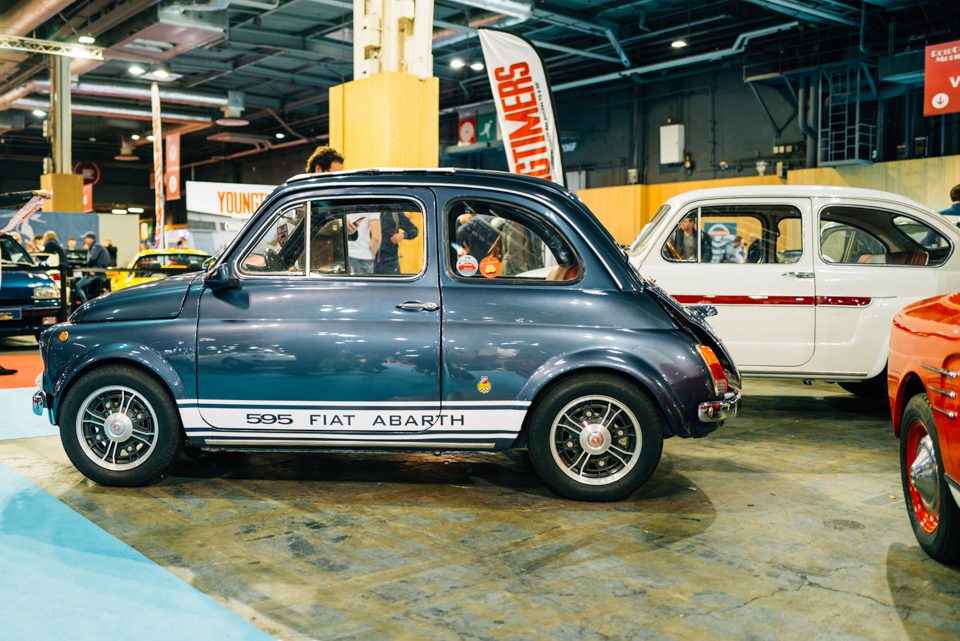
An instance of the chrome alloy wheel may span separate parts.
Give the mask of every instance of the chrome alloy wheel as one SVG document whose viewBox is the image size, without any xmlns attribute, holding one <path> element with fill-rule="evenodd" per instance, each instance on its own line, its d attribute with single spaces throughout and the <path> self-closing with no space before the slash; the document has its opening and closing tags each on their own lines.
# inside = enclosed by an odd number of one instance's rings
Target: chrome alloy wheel
<svg viewBox="0 0 960 641">
<path fill-rule="evenodd" d="M 121 471 L 136 468 L 148 459 L 155 449 L 158 439 L 158 421 L 154 409 L 146 398 L 127 387 L 111 385 L 97 390 L 86 397 L 79 409 L 76 423 L 77 439 L 84 454 L 98 466 L 108 470 Z"/>
<path fill-rule="evenodd" d="M 576 482 L 591 485 L 607 485 L 624 477 L 636 466 L 643 443 L 640 426 L 633 412 L 625 405 L 616 399 L 606 396 L 592 395 L 578 398 L 567 404 L 556 416 L 550 429 L 549 440 L 554 461 L 565 474 Z"/>
<path fill-rule="evenodd" d="M 920 421 L 916 421 L 909 426 L 907 460 L 911 500 L 919 524 L 927 532 L 934 532 L 938 526 L 940 507 L 940 476 L 932 438 Z"/>
</svg>

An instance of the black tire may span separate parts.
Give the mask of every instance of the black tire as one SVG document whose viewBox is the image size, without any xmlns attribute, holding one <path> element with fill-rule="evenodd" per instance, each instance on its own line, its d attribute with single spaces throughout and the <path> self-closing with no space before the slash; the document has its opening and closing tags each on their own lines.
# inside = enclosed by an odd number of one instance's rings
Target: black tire
<svg viewBox="0 0 960 641">
<path fill-rule="evenodd" d="M 900 455 L 901 477 L 906 507 L 914 533 L 919 544 L 929 556 L 941 562 L 951 564 L 960 562 L 960 509 L 951 493 L 946 480 L 936 427 L 928 395 L 922 393 L 911 398 L 905 407 L 902 417 L 900 436 Z M 912 463 L 916 468 L 913 474 L 910 469 Z"/>
<path fill-rule="evenodd" d="M 70 460 L 81 473 L 99 484 L 110 486 L 143 486 L 155 481 L 167 471 L 178 457 L 183 447 L 184 437 L 179 415 L 166 389 L 150 376 L 133 367 L 111 365 L 98 368 L 86 374 L 71 387 L 64 398 L 60 418 L 61 441 Z"/>
<path fill-rule="evenodd" d="M 615 501 L 627 498 L 650 478 L 660 459 L 663 445 L 662 428 L 664 420 L 660 411 L 642 390 L 630 382 L 611 375 L 586 375 L 569 379 L 552 388 L 535 406 L 529 425 L 528 450 L 532 465 L 545 484 L 559 495 L 576 500 L 591 501 Z"/>
<path fill-rule="evenodd" d="M 861 398 L 872 399 L 886 399 L 888 395 L 887 382 L 887 371 L 885 367 L 880 374 L 872 378 L 861 381 L 838 382 L 839 386 L 846 391 Z"/>
</svg>

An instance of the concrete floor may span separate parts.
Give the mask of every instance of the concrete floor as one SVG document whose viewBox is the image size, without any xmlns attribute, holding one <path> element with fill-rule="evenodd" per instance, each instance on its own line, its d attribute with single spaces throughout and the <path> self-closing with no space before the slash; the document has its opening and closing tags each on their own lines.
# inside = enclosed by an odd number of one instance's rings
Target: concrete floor
<svg viewBox="0 0 960 641">
<path fill-rule="evenodd" d="M 662 463 L 649 484 L 629 500 L 611 504 L 582 504 L 551 496 L 519 455 L 386 455 L 372 454 L 262 455 L 230 454 L 184 458 L 167 480 L 146 489 L 102 488 L 87 481 L 68 463 L 56 436 L 0 442 L 0 463 L 14 469 L 70 507 L 269 634 L 284 641 L 311 639 L 471 639 L 564 640 L 903 639 L 956 641 L 960 636 L 960 571 L 929 560 L 914 541 L 901 496 L 897 454 L 886 406 L 850 397 L 835 386 L 755 381 L 746 384 L 744 414 L 704 440 L 667 440 Z"/>
</svg>

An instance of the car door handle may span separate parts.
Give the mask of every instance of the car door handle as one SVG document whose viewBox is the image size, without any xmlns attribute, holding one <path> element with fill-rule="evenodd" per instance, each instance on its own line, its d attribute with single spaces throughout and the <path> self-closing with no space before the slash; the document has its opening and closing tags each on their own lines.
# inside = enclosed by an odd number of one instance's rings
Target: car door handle
<svg viewBox="0 0 960 641">
<path fill-rule="evenodd" d="M 396 305 L 396 309 L 401 309 L 407 311 L 427 311 L 431 312 L 439 309 L 439 305 L 434 302 L 409 301 Z"/>
<path fill-rule="evenodd" d="M 783 272 L 782 276 L 787 277 L 791 277 L 799 279 L 814 279 L 814 273 L 812 272 L 793 271 Z"/>
</svg>

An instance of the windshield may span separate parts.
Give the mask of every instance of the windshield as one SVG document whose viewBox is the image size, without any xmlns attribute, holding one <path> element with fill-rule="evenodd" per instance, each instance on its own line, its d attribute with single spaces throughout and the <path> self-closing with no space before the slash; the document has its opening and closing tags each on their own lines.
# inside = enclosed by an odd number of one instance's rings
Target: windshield
<svg viewBox="0 0 960 641">
<path fill-rule="evenodd" d="M 33 259 L 13 237 L 3 234 L 0 238 L 0 253 L 4 266 L 35 266 Z"/>
<path fill-rule="evenodd" d="M 632 257 L 641 253 L 649 243 L 658 224 L 666 215 L 670 208 L 669 205 L 664 204 L 659 209 L 654 216 L 643 228 L 638 236 L 627 251 L 627 255 Z"/>
</svg>

